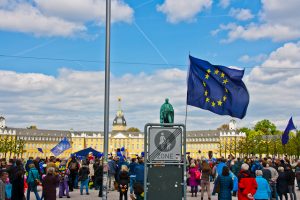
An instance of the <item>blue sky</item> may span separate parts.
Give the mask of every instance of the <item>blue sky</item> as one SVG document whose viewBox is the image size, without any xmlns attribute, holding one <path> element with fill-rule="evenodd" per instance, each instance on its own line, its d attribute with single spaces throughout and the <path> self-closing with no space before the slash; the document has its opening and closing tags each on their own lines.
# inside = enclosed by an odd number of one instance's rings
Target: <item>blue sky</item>
<svg viewBox="0 0 300 200">
<path fill-rule="evenodd" d="M 240 126 L 252 127 L 259 119 L 268 118 L 282 129 L 291 114 L 299 120 L 299 92 L 295 92 L 300 85 L 299 80 L 300 69 L 284 69 L 300 67 L 300 60 L 295 56 L 300 50 L 299 40 L 300 36 L 300 27 L 298 23 L 300 16 L 295 10 L 299 5 L 298 0 L 247 0 L 243 1 L 233 0 L 119 0 L 112 0 L 111 59 L 112 85 L 111 108 L 112 119 L 117 107 L 116 97 L 120 95 L 123 99 L 123 107 L 129 125 L 141 128 L 149 121 L 157 122 L 159 109 L 166 96 L 170 97 L 178 114 L 178 122 L 184 122 L 185 92 L 185 79 L 188 66 L 188 54 L 210 61 L 211 63 L 246 68 L 245 81 L 251 96 L 247 117 L 239 122 Z M 0 92 L 5 95 L 0 102 L 0 115 L 4 115 L 12 126 L 22 127 L 34 124 L 41 128 L 58 129 L 68 129 L 81 124 L 79 129 L 102 130 L 103 118 L 103 80 L 105 40 L 105 1 L 59 0 L 48 1 L 44 0 L 0 0 L 0 70 L 4 78 L 0 83 Z M 229 121 L 231 117 L 222 117 L 190 107 L 188 122 L 188 129 L 213 129 Z M 66 121 L 62 125 L 57 121 Z M 71 84 L 74 80 L 78 84 Z M 28 59 L 33 57 L 41 59 Z M 148 119 L 144 117 L 147 112 Z"/>
</svg>

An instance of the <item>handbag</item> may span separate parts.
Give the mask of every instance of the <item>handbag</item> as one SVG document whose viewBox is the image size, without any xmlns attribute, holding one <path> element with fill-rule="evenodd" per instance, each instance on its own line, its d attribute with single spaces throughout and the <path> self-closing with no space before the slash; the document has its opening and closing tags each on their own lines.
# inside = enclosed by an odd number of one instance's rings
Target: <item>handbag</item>
<svg viewBox="0 0 300 200">
<path fill-rule="evenodd" d="M 215 187 L 214 190 L 215 193 L 220 193 L 220 180 L 216 180 L 215 184 L 217 184 L 213 187 Z"/>
</svg>

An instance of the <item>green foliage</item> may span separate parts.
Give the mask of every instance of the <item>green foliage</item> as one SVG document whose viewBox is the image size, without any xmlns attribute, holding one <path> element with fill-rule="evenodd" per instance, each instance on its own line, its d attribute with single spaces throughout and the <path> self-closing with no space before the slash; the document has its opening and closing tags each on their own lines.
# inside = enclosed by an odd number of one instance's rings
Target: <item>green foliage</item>
<svg viewBox="0 0 300 200">
<path fill-rule="evenodd" d="M 274 135 L 272 134 L 274 134 L 276 130 L 276 126 L 273 123 L 266 119 L 265 118 L 264 120 L 257 122 L 255 126 L 254 125 L 254 130 L 257 131 L 259 131 L 267 135 L 270 134 Z"/>
<path fill-rule="evenodd" d="M 131 127 L 126 130 L 129 132 L 140 132 L 140 130 L 139 129 L 134 127 Z"/>
<path fill-rule="evenodd" d="M 3 156 L 3 157 L 7 158 L 7 155 L 10 159 L 12 155 L 12 154 L 16 156 L 22 155 L 24 153 L 24 149 L 25 141 L 23 140 L 16 140 L 16 138 L 15 137 L 5 136 L 4 137 L 0 139 L 0 152 Z"/>
<path fill-rule="evenodd" d="M 243 132 L 247 135 L 238 141 L 236 145 L 237 145 L 237 151 L 239 155 L 246 156 L 256 155 L 259 156 L 272 156 L 270 157 L 287 154 L 289 156 L 293 156 L 300 157 L 300 131 L 297 131 L 297 133 L 290 133 L 290 139 L 286 146 L 282 145 L 281 140 L 282 131 L 278 130 L 276 126 L 273 123 L 266 119 L 265 119 L 256 123 L 253 129 L 243 128 L 239 129 L 239 132 Z"/>
<path fill-rule="evenodd" d="M 27 129 L 31 129 L 36 130 L 38 129 L 36 125 L 32 125 L 28 127 L 27 128 Z"/>
</svg>

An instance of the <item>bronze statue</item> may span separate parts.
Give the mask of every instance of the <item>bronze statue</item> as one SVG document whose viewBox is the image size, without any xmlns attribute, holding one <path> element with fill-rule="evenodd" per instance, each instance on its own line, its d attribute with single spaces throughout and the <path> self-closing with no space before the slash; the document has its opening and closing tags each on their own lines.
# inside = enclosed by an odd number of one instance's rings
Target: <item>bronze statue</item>
<svg viewBox="0 0 300 200">
<path fill-rule="evenodd" d="M 161 107 L 160 112 L 160 123 L 174 123 L 174 113 L 173 106 L 169 103 L 169 99 L 167 98 L 166 97 L 165 102 Z"/>
</svg>

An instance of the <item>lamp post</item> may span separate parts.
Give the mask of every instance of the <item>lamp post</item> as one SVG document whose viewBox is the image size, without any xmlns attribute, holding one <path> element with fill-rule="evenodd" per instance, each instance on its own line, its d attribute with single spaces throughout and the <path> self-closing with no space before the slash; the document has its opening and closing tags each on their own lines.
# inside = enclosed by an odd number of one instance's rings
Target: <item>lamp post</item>
<svg viewBox="0 0 300 200">
<path fill-rule="evenodd" d="M 110 83 L 110 33 L 111 13 L 111 0 L 106 0 L 106 39 L 105 60 L 105 92 L 104 113 L 104 151 L 103 172 L 103 189 L 102 198 L 103 200 L 107 200 L 107 195 L 108 165 L 108 160 L 109 132 L 109 103 Z"/>
</svg>

